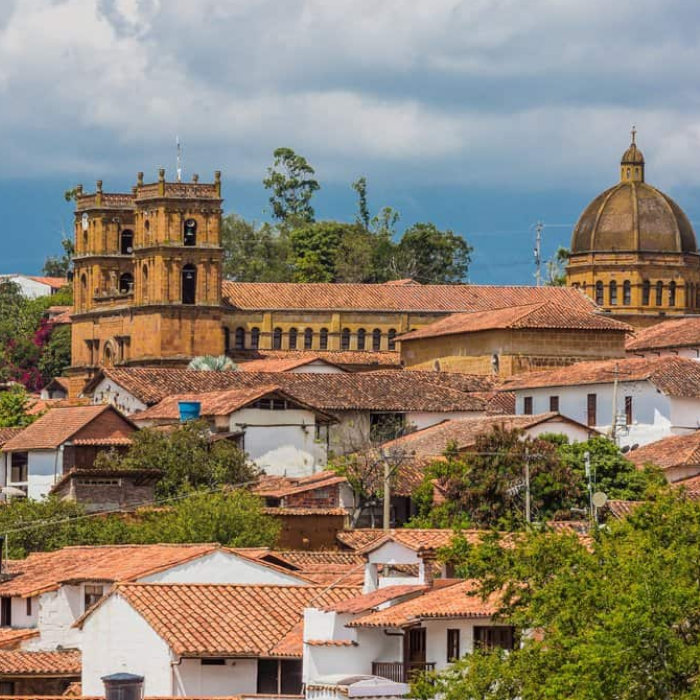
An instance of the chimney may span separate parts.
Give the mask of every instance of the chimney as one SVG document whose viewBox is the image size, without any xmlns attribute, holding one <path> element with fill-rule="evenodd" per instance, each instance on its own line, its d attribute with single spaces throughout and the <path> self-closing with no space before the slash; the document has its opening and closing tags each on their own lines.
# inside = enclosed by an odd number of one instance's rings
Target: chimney
<svg viewBox="0 0 700 700">
<path fill-rule="evenodd" d="M 121 672 L 105 676 L 101 678 L 105 689 L 105 700 L 142 700 L 144 687 L 144 676 Z"/>
<path fill-rule="evenodd" d="M 419 575 L 420 583 L 429 587 L 433 587 L 434 571 L 434 565 L 437 558 L 434 549 L 426 549 L 419 552 L 419 556 L 421 560 L 419 566 Z"/>
</svg>

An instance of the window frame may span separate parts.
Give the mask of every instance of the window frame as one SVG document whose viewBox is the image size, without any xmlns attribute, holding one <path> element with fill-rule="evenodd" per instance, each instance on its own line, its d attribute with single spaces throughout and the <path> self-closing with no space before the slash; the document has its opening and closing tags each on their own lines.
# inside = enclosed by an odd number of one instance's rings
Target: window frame
<svg viewBox="0 0 700 700">
<path fill-rule="evenodd" d="M 533 395 L 523 396 L 523 415 L 534 415 L 534 404 Z"/>
<path fill-rule="evenodd" d="M 461 630 L 458 628 L 449 628 L 446 630 L 447 634 L 447 649 L 446 658 L 448 663 L 450 663 L 461 658 L 461 638 Z"/>
</svg>

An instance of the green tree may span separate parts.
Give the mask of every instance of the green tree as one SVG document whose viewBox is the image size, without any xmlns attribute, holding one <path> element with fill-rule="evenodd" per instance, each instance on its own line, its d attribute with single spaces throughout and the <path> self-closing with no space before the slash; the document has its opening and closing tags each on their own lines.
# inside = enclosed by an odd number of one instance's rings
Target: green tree
<svg viewBox="0 0 700 700">
<path fill-rule="evenodd" d="M 523 634 L 520 646 L 509 653 L 483 652 L 464 657 L 450 670 L 438 675 L 431 687 L 421 684 L 417 697 L 439 696 L 448 700 L 548 700 L 552 698 L 642 700 L 699 698 L 700 656 L 700 579 L 698 575 L 697 544 L 700 539 L 700 503 L 687 498 L 683 492 L 670 490 L 653 501 L 642 505 L 624 521 L 614 522 L 587 541 L 549 532 L 529 532 L 509 547 L 500 547 L 496 537 L 473 549 L 457 541 L 448 555 L 462 562 L 458 573 L 479 580 L 481 594 L 498 591 L 503 595 L 498 620 L 522 630 L 537 630 L 537 634 Z"/>
<path fill-rule="evenodd" d="M 28 411 L 33 403 L 26 390 L 20 385 L 15 385 L 6 391 L 0 392 L 0 428 L 13 427 L 24 427 L 35 421 L 37 416 L 29 415 Z"/>
<path fill-rule="evenodd" d="M 358 210 L 355 219 L 358 224 L 362 226 L 365 230 L 369 230 L 370 224 L 370 215 L 367 196 L 367 183 L 366 178 L 362 176 L 352 183 L 352 187 L 358 196 Z"/>
<path fill-rule="evenodd" d="M 229 214 L 222 219 L 222 245 L 224 253 L 223 270 L 225 278 L 237 281 L 287 282 L 292 280 L 292 266 L 288 259 L 290 255 L 290 247 L 286 227 L 276 228 L 268 224 L 258 226 L 254 223 L 247 221 L 236 214 Z"/>
<path fill-rule="evenodd" d="M 311 204 L 313 194 L 320 189 L 320 185 L 314 177 L 315 171 L 303 156 L 296 154 L 291 148 L 281 147 L 273 151 L 274 163 L 272 167 L 268 168 L 267 175 L 263 180 L 264 187 L 272 192 L 269 199 L 274 218 L 284 222 L 295 224 L 314 221 L 315 212 Z"/>
<path fill-rule="evenodd" d="M 290 233 L 290 240 L 295 272 L 295 282 L 331 282 L 335 280 L 339 247 L 346 228 L 352 225 L 334 221 L 324 221 L 320 222 L 310 222 L 293 229 Z"/>
<path fill-rule="evenodd" d="M 424 284 L 450 284 L 463 282 L 466 278 L 471 260 L 472 247 L 460 236 L 450 230 L 440 231 L 433 223 L 416 223 L 405 231 L 393 257 L 393 273 L 400 278 L 412 278 Z"/>
<path fill-rule="evenodd" d="M 550 286 L 566 286 L 566 269 L 570 256 L 570 250 L 560 245 L 557 250 L 551 258 L 546 263 L 546 284 Z"/>
<path fill-rule="evenodd" d="M 155 469 L 163 473 L 155 493 L 159 499 L 172 497 L 194 488 L 212 488 L 224 485 L 233 485 L 249 482 L 256 477 L 257 471 L 247 460 L 243 452 L 226 439 L 210 443 L 206 422 L 202 421 L 190 421 L 167 433 L 150 429 L 141 430 L 134 434 L 133 443 L 125 455 L 120 455 L 113 452 L 99 454 L 95 462 L 96 468 L 111 469 Z"/>
<path fill-rule="evenodd" d="M 42 270 L 43 275 L 53 277 L 67 277 L 72 265 L 72 260 L 75 254 L 74 243 L 69 237 L 63 237 L 61 243 L 63 250 L 63 254 L 59 256 L 48 256 L 45 260 Z"/>
<path fill-rule="evenodd" d="M 70 366 L 71 362 L 71 330 L 70 325 L 61 325 L 52 328 L 49 339 L 44 348 L 38 363 L 38 367 L 44 382 L 47 383 L 53 378 L 62 375 L 66 368 Z"/>
</svg>

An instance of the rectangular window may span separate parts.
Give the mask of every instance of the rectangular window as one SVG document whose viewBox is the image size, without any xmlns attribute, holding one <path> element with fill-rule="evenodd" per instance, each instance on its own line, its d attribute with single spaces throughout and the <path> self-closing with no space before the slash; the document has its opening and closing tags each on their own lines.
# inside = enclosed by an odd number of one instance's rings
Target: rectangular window
<svg viewBox="0 0 700 700">
<path fill-rule="evenodd" d="M 29 597 L 26 600 L 26 615 L 27 617 L 31 617 L 32 613 L 32 599 L 33 598 Z"/>
<path fill-rule="evenodd" d="M 559 396 L 550 396 L 549 401 L 549 408 L 550 412 L 559 412 Z"/>
<path fill-rule="evenodd" d="M 11 597 L 7 596 L 2 596 L 0 599 L 0 626 L 5 627 L 10 627 L 12 624 L 12 601 Z"/>
<path fill-rule="evenodd" d="M 510 650 L 514 649 L 515 636 L 513 627 L 507 626 L 478 626 L 474 628 L 474 647 L 489 650 L 499 648 Z"/>
<path fill-rule="evenodd" d="M 524 402 L 523 413 L 526 415 L 533 415 L 533 397 L 529 396 L 524 397 Z"/>
<path fill-rule="evenodd" d="M 104 587 L 99 585 L 85 585 L 84 590 L 84 609 L 86 610 L 98 602 L 103 597 L 104 591 Z"/>
<path fill-rule="evenodd" d="M 593 426 L 597 425 L 597 394 L 587 394 L 587 426 Z"/>
<path fill-rule="evenodd" d="M 11 681 L 0 681 L 0 695 L 5 696 L 10 696 L 15 695 L 15 682 Z"/>
<path fill-rule="evenodd" d="M 211 658 L 204 658 L 200 659 L 200 664 L 203 666 L 226 666 L 226 659 L 218 657 L 213 657 Z"/>
<path fill-rule="evenodd" d="M 628 426 L 632 424 L 633 420 L 633 396 L 625 396 L 625 411 L 626 425 Z"/>
<path fill-rule="evenodd" d="M 406 427 L 405 413 L 370 413 L 370 441 L 375 444 L 398 438 L 404 434 Z"/>
<path fill-rule="evenodd" d="M 11 479 L 12 483 L 24 483 L 28 481 L 28 452 L 13 452 L 11 455 Z"/>
<path fill-rule="evenodd" d="M 447 661 L 450 662 L 460 658 L 460 629 L 447 629 Z"/>
</svg>

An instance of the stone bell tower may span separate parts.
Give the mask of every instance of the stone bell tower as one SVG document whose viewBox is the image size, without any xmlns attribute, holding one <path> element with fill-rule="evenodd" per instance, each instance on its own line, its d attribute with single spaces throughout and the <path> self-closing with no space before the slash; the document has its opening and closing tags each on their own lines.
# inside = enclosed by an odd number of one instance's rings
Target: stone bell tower
<svg viewBox="0 0 700 700">
<path fill-rule="evenodd" d="M 196 174 L 190 182 L 167 182 L 162 168 L 155 183 L 145 183 L 141 172 L 131 193 L 105 193 L 99 180 L 95 193 L 84 193 L 81 186 L 77 188 L 75 222 L 74 296 L 75 304 L 72 326 L 72 365 L 70 374 L 77 388 L 100 367 L 115 365 L 185 365 L 193 356 L 224 353 L 221 298 L 222 268 L 221 228 L 221 176 L 217 170 L 213 183 L 200 183 Z"/>
</svg>

